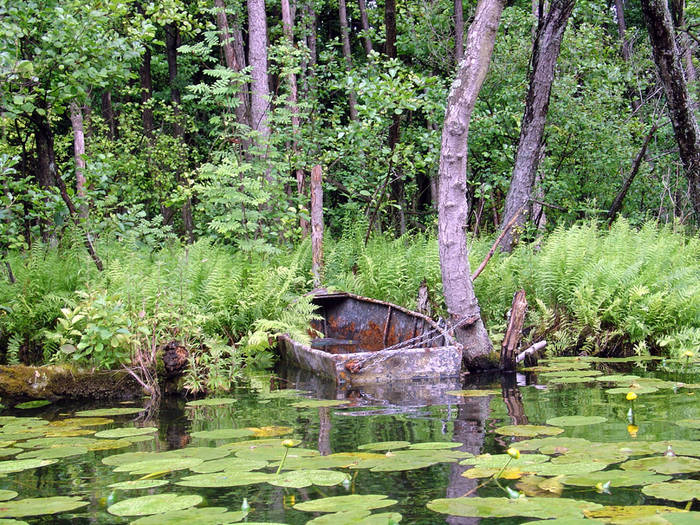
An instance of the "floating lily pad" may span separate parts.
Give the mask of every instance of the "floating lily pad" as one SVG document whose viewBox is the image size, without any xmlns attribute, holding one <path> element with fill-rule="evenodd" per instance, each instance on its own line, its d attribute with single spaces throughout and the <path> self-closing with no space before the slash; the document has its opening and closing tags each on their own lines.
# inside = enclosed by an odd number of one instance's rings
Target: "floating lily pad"
<svg viewBox="0 0 700 525">
<path fill-rule="evenodd" d="M 529 450 L 538 450 L 547 454 L 560 453 L 564 452 L 543 452 L 545 448 L 552 450 L 557 449 L 564 450 L 568 450 L 578 446 L 585 447 L 590 446 L 591 442 L 588 440 L 581 438 L 559 437 L 550 437 L 546 438 L 540 438 L 517 442 L 517 448 L 522 451 Z"/>
<path fill-rule="evenodd" d="M 267 438 L 277 436 L 285 435 L 291 433 L 293 430 L 293 428 L 285 426 L 265 426 L 263 427 L 248 427 L 247 430 L 251 431 L 255 437 L 263 438 Z"/>
<path fill-rule="evenodd" d="M 528 522 L 528 525 L 542 524 L 555 525 L 595 525 L 596 523 L 601 524 L 606 522 L 584 518 L 561 518 L 559 519 L 542 520 L 532 521 Z"/>
<path fill-rule="evenodd" d="M 155 515 L 143 517 L 131 522 L 131 525 L 220 525 L 237 522 L 246 517 L 247 513 L 243 511 L 237 511 L 229 512 L 226 508 L 220 507 L 206 507 L 204 508 L 191 508 L 184 510 L 178 510 Z"/>
<path fill-rule="evenodd" d="M 518 460 L 512 458 L 507 454 L 483 454 L 481 455 L 466 459 L 460 462 L 461 465 L 474 465 L 481 468 L 500 468 L 507 464 L 511 468 L 520 468 L 531 465 L 543 463 L 549 461 L 549 456 L 538 454 L 522 454 Z"/>
<path fill-rule="evenodd" d="M 669 513 L 661 513 L 657 516 L 665 520 L 672 525 L 697 525 L 700 521 L 700 512 L 678 512 L 679 509 L 675 509 L 675 512 Z"/>
<path fill-rule="evenodd" d="M 655 387 L 638 385 L 639 386 L 628 386 L 616 388 L 607 389 L 604 391 L 608 394 L 626 394 L 630 392 L 633 392 L 637 394 L 647 394 L 656 392 L 659 390 Z"/>
<path fill-rule="evenodd" d="M 549 380 L 549 379 L 559 377 L 559 378 L 576 377 L 590 377 L 599 376 L 603 374 L 601 371 L 592 369 L 585 369 L 581 370 L 565 370 L 546 373 L 537 377 Z"/>
<path fill-rule="evenodd" d="M 160 459 L 149 460 L 121 465 L 114 469 L 115 472 L 128 472 L 133 475 L 142 475 L 160 472 L 168 472 L 187 469 L 200 464 L 204 461 L 198 458 L 193 458 L 183 457 L 183 458 L 169 457 Z"/>
<path fill-rule="evenodd" d="M 408 447 L 412 444 L 406 441 L 387 441 L 385 442 L 379 442 L 369 443 L 358 446 L 358 450 L 375 451 L 381 451 L 396 450 Z"/>
<path fill-rule="evenodd" d="M 624 375 L 614 374 L 612 375 L 607 375 L 596 377 L 596 381 L 606 382 L 625 383 L 630 383 L 641 378 L 636 375 Z"/>
<path fill-rule="evenodd" d="M 235 453 L 237 457 L 249 459 L 271 461 L 280 461 L 287 453 L 287 458 L 301 457 L 316 456 L 320 455 L 319 451 L 311 449 L 299 448 L 294 448 L 288 449 L 281 446 L 263 446 L 255 448 L 239 450 Z"/>
<path fill-rule="evenodd" d="M 645 486 L 642 491 L 645 495 L 678 502 L 682 502 L 689 501 L 700 498 L 700 481 L 684 479 L 670 482 L 657 483 Z"/>
<path fill-rule="evenodd" d="M 216 440 L 232 439 L 254 435 L 251 430 L 244 428 L 235 429 L 231 428 L 226 429 L 220 429 L 194 432 L 190 435 L 195 438 L 201 439 Z"/>
<path fill-rule="evenodd" d="M 224 471 L 222 472 L 193 475 L 182 478 L 176 485 L 189 487 L 206 488 L 233 487 L 249 485 L 266 482 L 274 478 L 274 474 L 259 472 Z"/>
<path fill-rule="evenodd" d="M 260 395 L 260 399 L 276 399 L 293 398 L 297 398 L 301 395 L 310 393 L 302 390 L 294 389 L 282 389 L 268 392 Z"/>
<path fill-rule="evenodd" d="M 299 408 L 308 408 L 331 407 L 339 406 L 349 404 L 349 401 L 345 400 L 305 400 L 292 404 L 291 406 Z"/>
<path fill-rule="evenodd" d="M 415 443 L 410 445 L 408 449 L 415 450 L 433 450 L 452 449 L 461 447 L 464 443 L 446 442 L 426 442 L 422 443 Z"/>
<path fill-rule="evenodd" d="M 106 417 L 117 416 L 130 415 L 142 412 L 144 408 L 126 407 L 118 407 L 112 408 L 86 410 L 77 412 L 74 414 L 79 417 Z"/>
<path fill-rule="evenodd" d="M 114 483 L 108 486 L 111 488 L 122 490 L 137 490 L 148 489 L 166 485 L 170 482 L 166 480 L 150 479 L 145 479 L 141 480 L 133 480 Z"/>
<path fill-rule="evenodd" d="M 682 456 L 669 457 L 667 456 L 661 456 L 657 457 L 651 457 L 628 461 L 621 464 L 621 468 L 625 470 L 651 470 L 661 474 L 691 473 L 700 471 L 700 459 Z"/>
<path fill-rule="evenodd" d="M 614 520 L 625 519 L 636 520 L 658 515 L 663 512 L 682 512 L 681 509 L 677 509 L 672 507 L 649 505 L 643 505 L 637 506 L 634 505 L 630 506 L 606 506 L 602 508 L 584 511 L 585 516 L 594 519 L 600 519 L 607 522 Z"/>
<path fill-rule="evenodd" d="M 627 460 L 629 456 L 612 448 L 607 448 L 602 444 L 596 444 L 597 446 L 593 447 L 588 451 L 583 451 L 567 452 L 555 457 L 551 459 L 552 464 L 568 464 L 586 462 L 590 461 L 602 463 L 606 465 L 622 462 Z"/>
<path fill-rule="evenodd" d="M 27 451 L 17 456 L 18 459 L 27 459 L 31 458 L 42 459 L 56 459 L 85 454 L 89 451 L 86 447 L 78 446 L 63 446 L 59 447 L 55 447 L 44 449 Z"/>
<path fill-rule="evenodd" d="M 649 444 L 654 453 L 666 453 L 668 450 L 669 445 L 672 451 L 677 455 L 682 456 L 700 456 L 700 441 L 680 440 L 671 440 L 667 441 L 655 442 Z"/>
<path fill-rule="evenodd" d="M 52 403 L 51 401 L 47 400 L 33 400 L 17 404 L 14 408 L 19 409 L 32 409 L 41 407 L 46 406 Z"/>
<path fill-rule="evenodd" d="M 19 517 L 44 515 L 60 513 L 71 511 L 88 505 L 88 502 L 82 500 L 78 497 L 60 496 L 55 497 L 35 498 L 28 498 L 19 500 L 4 502 L 0 507 L 0 517 Z"/>
<path fill-rule="evenodd" d="M 203 501 L 202 496 L 196 495 L 166 494 L 160 494 L 145 496 L 124 500 L 110 506 L 107 510 L 110 514 L 121 516 L 138 516 L 158 514 L 186 509 L 197 505 Z"/>
<path fill-rule="evenodd" d="M 147 452 L 126 452 L 128 453 L 117 454 L 106 457 L 101 460 L 103 464 L 114 466 L 119 465 L 124 465 L 130 463 L 135 463 L 140 461 L 144 461 L 148 459 L 157 459 L 158 457 L 157 453 Z"/>
<path fill-rule="evenodd" d="M 445 514 L 468 517 L 511 517 L 518 516 L 538 518 L 551 518 L 582 517 L 585 510 L 600 509 L 601 505 L 587 501 L 564 498 L 527 498 L 511 499 L 500 497 L 459 497 L 461 498 L 437 499 L 431 501 L 426 505 L 433 511 Z"/>
<path fill-rule="evenodd" d="M 233 398 L 206 398 L 192 401 L 186 403 L 185 407 L 191 407 L 214 406 L 221 406 L 233 404 L 237 402 L 237 400 Z"/>
<path fill-rule="evenodd" d="M 527 473 L 521 470 L 517 467 L 509 467 L 504 469 L 492 467 L 475 467 L 465 471 L 461 476 L 471 479 L 477 479 L 494 477 L 498 475 L 498 479 L 519 479 Z"/>
<path fill-rule="evenodd" d="M 44 434 L 46 438 L 47 437 L 75 437 L 95 434 L 96 431 L 91 429 L 77 428 L 73 428 L 67 427 L 48 431 Z"/>
<path fill-rule="evenodd" d="M 322 486 L 332 486 L 340 484 L 349 477 L 344 473 L 330 470 L 296 470 L 282 473 L 269 480 L 268 483 L 276 486 L 292 488 L 299 488 L 308 487 L 313 485 Z"/>
<path fill-rule="evenodd" d="M 368 511 L 364 510 L 355 510 L 353 511 L 337 512 L 337 513 L 322 515 L 307 522 L 306 525 L 385 525 L 392 522 L 399 523 L 403 517 L 398 513 L 386 513 L 372 514 Z"/>
<path fill-rule="evenodd" d="M 50 438 L 34 438 L 21 443 L 21 446 L 25 448 L 43 448 L 69 446 L 82 446 L 86 447 L 98 442 L 95 439 L 82 437 L 54 437 Z"/>
<path fill-rule="evenodd" d="M 100 426 L 113 423 L 113 419 L 102 417 L 78 417 L 74 418 L 70 418 L 51 422 L 48 426 L 55 427 L 79 427 Z"/>
<path fill-rule="evenodd" d="M 540 464 L 535 464 L 525 467 L 527 471 L 542 476 L 548 476 L 571 475 L 588 473 L 602 470 L 607 467 L 607 463 L 591 461 L 584 462 L 557 464 L 549 462 Z"/>
<path fill-rule="evenodd" d="M 0 458 L 4 458 L 16 455 L 17 454 L 24 452 L 24 449 L 20 448 L 10 447 L 0 448 Z"/>
<path fill-rule="evenodd" d="M 549 497 L 553 495 L 559 497 L 563 491 L 564 487 L 559 481 L 561 476 L 550 478 L 546 478 L 533 475 L 529 475 L 524 477 L 516 484 L 516 488 L 528 497 L 538 497 L 542 496 Z"/>
<path fill-rule="evenodd" d="M 613 487 L 625 487 L 645 485 L 652 483 L 665 481 L 671 478 L 647 471 L 627 471 L 615 469 L 584 474 L 574 475 L 569 475 L 562 478 L 561 482 L 566 485 L 594 487 L 599 484 L 604 484 L 609 483 Z"/>
<path fill-rule="evenodd" d="M 162 456 L 167 457 L 180 457 L 197 458 L 206 461 L 218 459 L 225 457 L 231 454 L 231 451 L 220 447 L 213 448 L 211 447 L 190 447 L 192 446 L 180 449 L 172 450 L 167 452 L 161 453 Z"/>
<path fill-rule="evenodd" d="M 500 394 L 500 391 L 496 390 L 489 390 L 485 389 L 479 390 L 473 389 L 469 390 L 455 390 L 444 392 L 448 395 L 462 397 L 481 397 Z"/>
<path fill-rule="evenodd" d="M 681 419 L 683 420 L 679 420 L 675 421 L 676 424 L 683 427 L 696 429 L 700 429 L 700 419 Z"/>
<path fill-rule="evenodd" d="M 495 429 L 495 433 L 503 435 L 507 435 L 521 437 L 533 437 L 539 435 L 544 435 L 553 436 L 564 432 L 564 429 L 551 426 L 527 425 L 506 425 Z"/>
<path fill-rule="evenodd" d="M 11 490 L 0 490 L 0 501 L 4 502 L 13 499 L 18 496 L 18 492 Z"/>
<path fill-rule="evenodd" d="M 127 439 L 103 439 L 87 447 L 89 451 L 113 450 L 117 449 L 124 448 L 131 446 L 133 442 Z"/>
<path fill-rule="evenodd" d="M 258 470 L 264 468 L 268 465 L 267 461 L 261 460 L 252 460 L 235 457 L 229 457 L 222 459 L 218 459 L 210 461 L 206 461 L 189 469 L 193 472 L 204 474 L 225 471 L 242 471 L 240 472 Z"/>
<path fill-rule="evenodd" d="M 154 427 L 126 427 L 124 428 L 111 429 L 98 432 L 95 435 L 96 437 L 103 438 L 117 439 L 154 433 L 158 431 L 158 428 Z"/>
<path fill-rule="evenodd" d="M 607 421 L 607 418 L 600 416 L 582 416 L 577 415 L 573 416 L 566 416 L 551 418 L 546 421 L 548 425 L 561 426 L 567 427 L 570 426 L 584 426 L 598 424 Z"/>
<path fill-rule="evenodd" d="M 365 495 L 355 495 L 336 496 L 318 499 L 295 504 L 293 509 L 308 512 L 339 512 L 351 510 L 369 510 L 387 507 L 396 504 L 397 500 L 389 499 L 384 495 L 377 495 L 373 494 Z"/>
<path fill-rule="evenodd" d="M 554 377 L 547 379 L 547 382 L 553 384 L 570 384 L 587 383 L 592 381 L 596 378 L 592 377 L 584 376 L 586 377 Z"/>
<path fill-rule="evenodd" d="M 26 470 L 38 468 L 51 465 L 57 462 L 57 459 L 38 459 L 24 459 L 8 461 L 0 461 L 0 474 L 5 474 L 10 473 L 21 472 Z"/>
</svg>

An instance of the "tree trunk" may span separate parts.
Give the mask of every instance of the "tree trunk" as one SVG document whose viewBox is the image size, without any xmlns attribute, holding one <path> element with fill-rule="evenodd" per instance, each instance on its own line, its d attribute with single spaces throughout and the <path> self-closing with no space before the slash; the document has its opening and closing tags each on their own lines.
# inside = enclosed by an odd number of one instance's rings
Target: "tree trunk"
<svg viewBox="0 0 700 525">
<path fill-rule="evenodd" d="M 615 7 L 619 37 L 622 43 L 621 48 L 621 54 L 624 61 L 629 62 L 631 55 L 631 41 L 627 38 L 626 31 L 626 24 L 624 14 L 624 7 L 623 0 L 615 0 Z"/>
<path fill-rule="evenodd" d="M 306 40 L 309 51 L 309 65 L 311 69 L 317 64 L 317 40 L 316 36 L 317 30 L 317 16 L 313 1 L 309 1 L 306 5 L 306 16 L 308 19 L 308 31 Z"/>
<path fill-rule="evenodd" d="M 292 146 L 292 150 L 295 162 L 299 162 L 298 157 L 298 134 L 300 125 L 299 110 L 297 103 L 297 79 L 294 73 L 288 74 L 289 95 L 288 100 L 291 119 L 293 137 Z M 294 47 L 293 24 L 293 19 L 290 8 L 289 0 L 281 0 L 281 4 L 284 34 L 292 47 Z M 295 166 L 295 173 L 297 184 L 297 192 L 300 197 L 304 195 L 305 189 L 305 172 L 299 166 Z M 301 216 L 300 225 L 303 237 L 308 235 L 309 225 L 306 219 Z"/>
<path fill-rule="evenodd" d="M 506 199 L 505 209 L 501 222 L 501 229 L 510 222 L 516 213 L 520 214 L 514 226 L 503 238 L 500 245 L 502 251 L 510 252 L 517 240 L 518 229 L 522 228 L 531 209 L 527 204 L 531 198 L 536 174 L 541 156 L 544 132 L 552 84 L 554 80 L 555 68 L 567 22 L 576 0 L 553 0 L 544 19 L 540 21 L 533 47 L 532 70 L 511 182 Z"/>
<path fill-rule="evenodd" d="M 315 165 L 311 171 L 311 232 L 312 254 L 312 267 L 313 283 L 316 288 L 321 286 L 323 278 L 323 234 L 324 230 L 323 213 L 322 169 L 320 165 Z"/>
<path fill-rule="evenodd" d="M 228 68 L 240 73 L 242 66 L 235 53 L 234 46 L 234 38 L 231 37 L 227 16 L 225 10 L 224 0 L 214 0 L 214 4 L 217 11 L 217 26 L 219 30 L 219 38 L 221 43 L 225 61 Z M 243 85 L 242 85 L 238 94 L 239 102 L 235 109 L 236 119 L 239 124 L 244 125 L 249 125 L 248 116 L 248 104 L 247 95 Z"/>
<path fill-rule="evenodd" d="M 251 68 L 251 127 L 258 132 L 266 140 L 270 134 L 267 117 L 270 93 L 268 79 L 267 54 L 267 30 L 265 4 L 265 0 L 247 0 L 249 32 L 249 64 Z"/>
<path fill-rule="evenodd" d="M 154 117 L 153 112 L 149 105 L 150 100 L 152 96 L 151 58 L 151 50 L 146 46 L 139 72 L 140 76 L 142 115 L 142 120 L 145 134 L 150 137 L 154 128 Z"/>
<path fill-rule="evenodd" d="M 345 0 L 339 0 L 339 15 L 341 31 L 342 45 L 343 54 L 345 59 L 347 72 L 350 74 L 352 70 L 352 59 L 349 35 L 349 31 L 347 17 L 346 3 Z M 358 116 L 356 108 L 356 96 L 354 90 L 351 89 L 348 94 L 349 112 L 351 121 L 357 120 Z"/>
<path fill-rule="evenodd" d="M 464 54 L 464 48 L 463 39 L 464 29 L 463 6 L 462 0 L 454 0 L 455 35 L 455 60 L 456 64 L 460 63 Z"/>
<path fill-rule="evenodd" d="M 694 210 L 696 221 L 700 223 L 700 131 L 694 114 L 683 71 L 670 14 L 663 0 L 640 0 L 645 22 L 651 41 L 653 57 L 666 97 L 671 120 L 685 174 L 690 184 L 690 195 Z"/>
<path fill-rule="evenodd" d="M 370 36 L 370 29 L 368 17 L 367 13 L 367 9 L 365 0 L 359 0 L 359 7 L 360 13 L 361 23 L 363 30 L 363 43 L 367 56 L 371 53 L 373 49 L 372 42 Z"/>
<path fill-rule="evenodd" d="M 85 139 L 83 125 L 83 117 L 81 109 L 75 102 L 71 102 L 70 107 L 70 118 L 73 132 L 76 184 L 76 193 L 81 200 L 79 216 L 86 219 L 88 215 L 88 208 L 86 202 L 84 202 L 86 181 L 84 173 L 85 167 Z"/>
<path fill-rule="evenodd" d="M 386 39 L 384 52 L 388 58 L 396 58 L 396 0 L 385 0 L 385 23 Z"/>
<path fill-rule="evenodd" d="M 108 135 L 111 140 L 116 140 L 116 125 L 113 108 L 111 97 L 111 91 L 107 90 L 101 94 L 101 110 L 103 119 L 104 119 L 108 129 Z"/>
<path fill-rule="evenodd" d="M 468 32 L 464 59 L 461 63 L 449 94 L 443 127 L 439 171 L 438 237 L 444 296 L 451 323 L 458 323 L 467 317 L 480 316 L 480 310 L 471 279 L 465 230 L 467 212 L 466 187 L 467 138 L 471 115 L 489 66 L 500 19 L 506 0 L 479 0 L 474 19 Z M 483 358 L 491 351 L 492 345 L 482 321 L 480 319 L 473 324 L 455 329 L 455 336 L 462 345 L 467 365 L 472 368 L 479 367 Z"/>
</svg>

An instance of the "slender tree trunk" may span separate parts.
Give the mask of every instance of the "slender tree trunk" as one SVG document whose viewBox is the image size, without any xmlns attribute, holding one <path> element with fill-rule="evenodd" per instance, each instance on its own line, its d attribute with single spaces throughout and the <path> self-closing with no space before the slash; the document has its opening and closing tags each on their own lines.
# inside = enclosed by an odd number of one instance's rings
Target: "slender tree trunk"
<svg viewBox="0 0 700 525">
<path fill-rule="evenodd" d="M 367 9 L 365 0 L 359 0 L 359 6 L 361 22 L 363 30 L 363 43 L 367 56 L 371 53 L 373 49 L 372 42 L 370 36 L 370 29 L 368 17 L 367 13 Z"/>
<path fill-rule="evenodd" d="M 295 162 L 299 162 L 298 155 L 299 151 L 297 138 L 300 126 L 299 111 L 297 103 L 297 79 L 294 73 L 288 74 L 289 96 L 289 107 L 291 114 L 292 131 L 293 133 L 292 150 Z M 290 8 L 289 0 L 281 0 L 281 4 L 284 34 L 292 47 L 294 47 L 293 24 L 293 19 Z M 305 190 L 305 174 L 303 169 L 295 165 L 295 173 L 297 184 L 297 192 L 300 197 L 303 197 Z M 307 220 L 301 217 L 300 224 L 303 236 L 308 235 L 309 225 Z"/>
<path fill-rule="evenodd" d="M 681 63 L 681 57 L 676 45 L 675 34 L 670 14 L 663 0 L 640 0 L 645 22 L 651 41 L 653 57 L 666 97 L 671 120 L 685 174 L 690 184 L 690 195 L 696 220 L 700 224 L 700 133 L 693 109 Z"/>
<path fill-rule="evenodd" d="M 463 6 L 462 0 L 454 0 L 455 37 L 455 60 L 456 64 L 460 63 L 464 54 L 464 46 L 463 41 L 464 29 Z"/>
<path fill-rule="evenodd" d="M 146 46 L 140 68 L 141 103 L 142 107 L 142 120 L 145 134 L 150 137 L 154 128 L 154 117 L 152 109 L 148 106 L 152 95 L 151 59 L 151 50 Z"/>
<path fill-rule="evenodd" d="M 689 35 L 685 31 L 680 31 L 678 35 L 678 43 L 681 56 L 681 62 L 683 65 L 687 83 L 694 83 L 697 79 L 697 74 L 692 59 L 691 43 Z M 685 0 L 670 0 L 669 5 L 672 20 L 675 29 L 682 29 L 685 25 Z"/>
<path fill-rule="evenodd" d="M 108 135 L 111 140 L 115 140 L 117 135 L 116 130 L 116 125 L 110 90 L 105 90 L 101 96 L 101 110 L 103 119 L 104 119 L 108 129 Z"/>
<path fill-rule="evenodd" d="M 627 38 L 626 31 L 626 25 L 624 13 L 624 5 L 623 0 L 615 0 L 615 9 L 618 29 L 618 33 L 621 43 L 621 54 L 625 62 L 629 62 L 631 55 L 631 41 Z"/>
<path fill-rule="evenodd" d="M 474 19 L 468 32 L 464 58 L 460 64 L 457 75 L 449 94 L 443 127 L 439 171 L 438 237 L 444 297 L 451 323 L 458 323 L 466 318 L 477 316 L 479 321 L 455 329 L 455 336 L 462 345 L 467 366 L 474 368 L 482 365 L 482 359 L 492 350 L 492 345 L 480 316 L 480 310 L 471 279 L 465 228 L 467 215 L 466 182 L 467 141 L 471 115 L 489 66 L 500 19 L 506 0 L 479 0 Z"/>
<path fill-rule="evenodd" d="M 75 102 L 71 102 L 70 107 L 70 118 L 73 132 L 73 136 L 76 182 L 76 193 L 81 200 L 79 216 L 86 219 L 88 215 L 88 209 L 87 205 L 84 201 L 85 195 L 85 187 L 86 181 L 84 171 L 86 166 L 85 161 L 85 140 L 83 124 L 83 117 L 81 109 Z"/>
<path fill-rule="evenodd" d="M 339 15 L 341 30 L 342 48 L 348 74 L 350 74 L 353 66 L 349 36 L 349 30 L 348 26 L 346 4 L 345 0 L 339 0 Z M 356 108 L 356 93 L 351 89 L 348 94 L 348 98 L 350 118 L 353 121 L 357 120 L 358 116 Z"/>
<path fill-rule="evenodd" d="M 306 41 L 309 52 L 309 66 L 312 71 L 317 62 L 317 39 L 316 37 L 318 20 L 313 1 L 309 1 L 306 5 L 306 16 L 308 19 L 308 28 Z"/>
<path fill-rule="evenodd" d="M 265 5 L 265 0 L 247 0 L 249 32 L 249 64 L 251 68 L 251 127 L 258 132 L 266 140 L 270 134 L 267 117 L 270 94 L 268 79 L 267 54 L 267 29 Z"/>
<path fill-rule="evenodd" d="M 505 209 L 501 222 L 501 229 L 510 222 L 516 213 L 520 214 L 513 227 L 505 235 L 500 243 L 501 251 L 510 252 L 517 239 L 518 231 L 524 224 L 531 208 L 527 203 L 531 198 L 536 174 L 541 156 L 544 132 L 552 85 L 554 80 L 555 68 L 567 22 L 575 4 L 575 0 L 552 0 L 549 11 L 539 25 L 533 49 L 532 70 L 511 183 L 506 199 Z"/>
<path fill-rule="evenodd" d="M 384 52 L 388 58 L 396 58 L 396 0 L 385 0 L 385 23 L 386 39 Z"/>
<path fill-rule="evenodd" d="M 231 35 L 225 8 L 224 0 L 214 0 L 214 4 L 217 10 L 217 26 L 219 30 L 219 36 L 221 43 L 225 61 L 228 68 L 240 73 L 243 66 L 238 59 L 234 48 L 234 39 Z M 248 114 L 248 103 L 245 85 L 241 85 L 238 95 L 239 102 L 235 109 L 236 119 L 239 124 L 244 125 L 249 125 Z"/>
</svg>

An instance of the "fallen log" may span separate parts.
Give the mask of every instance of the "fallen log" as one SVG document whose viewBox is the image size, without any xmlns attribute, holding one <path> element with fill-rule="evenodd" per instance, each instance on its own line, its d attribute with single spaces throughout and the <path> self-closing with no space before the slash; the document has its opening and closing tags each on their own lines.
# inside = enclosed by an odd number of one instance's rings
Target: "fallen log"
<svg viewBox="0 0 700 525">
<path fill-rule="evenodd" d="M 519 353 L 516 359 L 516 363 L 522 362 L 528 356 L 537 352 L 545 347 L 547 343 L 545 340 L 536 343 L 532 345 L 525 350 Z"/>
</svg>

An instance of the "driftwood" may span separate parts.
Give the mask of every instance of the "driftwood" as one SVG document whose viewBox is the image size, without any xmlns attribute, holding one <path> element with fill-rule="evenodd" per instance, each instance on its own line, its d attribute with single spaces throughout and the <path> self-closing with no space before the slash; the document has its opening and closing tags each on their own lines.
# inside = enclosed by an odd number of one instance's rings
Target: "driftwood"
<svg viewBox="0 0 700 525">
<path fill-rule="evenodd" d="M 500 357 L 500 368 L 503 370 L 514 370 L 516 365 L 516 352 L 522 336 L 522 329 L 524 322 L 527 309 L 527 303 L 524 288 L 515 293 L 512 304 L 510 316 L 506 333 L 502 345 Z"/>
<path fill-rule="evenodd" d="M 323 201 L 322 178 L 322 170 L 320 165 L 317 165 L 312 168 L 311 175 L 311 231 L 312 253 L 312 266 L 313 282 L 315 287 L 320 287 L 322 279 L 323 253 L 322 241 L 323 243 L 323 231 L 324 227 L 323 220 Z"/>
<path fill-rule="evenodd" d="M 547 343 L 545 340 L 536 343 L 532 345 L 524 351 L 520 352 L 516 358 L 516 363 L 520 363 L 528 356 L 535 353 L 545 347 Z"/>
</svg>

